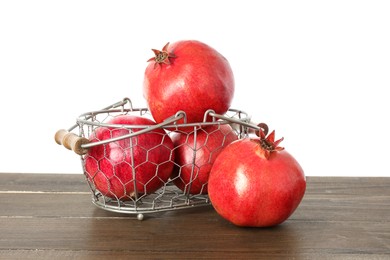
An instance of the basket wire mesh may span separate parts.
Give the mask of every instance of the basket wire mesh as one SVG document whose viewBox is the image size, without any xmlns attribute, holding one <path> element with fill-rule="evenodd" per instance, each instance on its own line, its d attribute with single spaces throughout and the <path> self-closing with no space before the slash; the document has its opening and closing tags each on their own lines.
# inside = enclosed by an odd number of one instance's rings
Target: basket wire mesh
<svg viewBox="0 0 390 260">
<path fill-rule="evenodd" d="M 224 132 L 219 146 L 209 149 L 207 140 L 211 134 L 221 134 L 224 125 L 229 125 L 237 139 L 246 138 L 250 133 L 259 129 L 259 127 L 251 123 L 248 114 L 240 110 L 230 108 L 225 115 L 216 114 L 213 110 L 205 111 L 203 122 L 187 123 L 186 115 L 183 111 L 179 111 L 173 116 L 158 124 L 136 125 L 112 124 L 110 120 L 119 116 L 131 115 L 154 120 L 147 108 L 133 108 L 130 98 L 124 99 L 100 110 L 84 113 L 77 118 L 76 124 L 69 128 L 67 132 L 78 131 L 78 137 L 90 140 L 100 128 L 125 130 L 125 134 L 91 142 L 82 142 L 80 146 L 82 153 L 80 153 L 82 168 L 88 184 L 92 193 L 92 203 L 102 209 L 114 212 L 136 214 L 138 219 L 142 220 L 145 214 L 193 207 L 210 205 L 209 198 L 204 190 L 207 185 L 207 181 L 203 182 L 204 187 L 196 193 L 192 192 L 191 187 L 199 172 L 201 167 L 211 167 L 212 161 L 212 155 L 217 155 L 226 144 L 228 134 Z M 109 145 L 113 146 L 124 140 L 130 140 L 129 149 L 133 149 L 140 141 L 139 137 L 145 135 L 161 131 L 162 128 L 164 133 L 162 139 L 166 138 L 173 139 L 176 134 L 185 135 L 187 141 L 190 135 L 194 140 L 192 146 L 187 144 L 186 149 L 191 149 L 193 155 L 191 163 L 185 166 L 191 168 L 191 178 L 184 188 L 180 188 L 175 184 L 180 178 L 184 166 L 177 163 L 172 155 L 178 147 L 173 147 L 168 162 L 172 163 L 177 172 L 176 176 L 171 176 L 167 179 L 161 179 L 158 172 L 163 166 L 157 163 L 152 162 L 150 158 L 146 156 L 144 164 L 155 164 L 156 171 L 153 176 L 161 182 L 158 189 L 148 192 L 146 183 L 141 193 L 139 189 L 136 170 L 139 165 L 133 161 L 133 150 L 125 151 L 131 155 L 131 160 L 127 162 L 132 179 L 127 183 L 121 183 L 123 190 L 132 189 L 131 194 L 120 197 L 110 192 L 110 188 L 115 189 L 110 178 L 121 179 L 116 177 L 114 162 L 112 176 L 107 176 L 107 191 L 103 191 L 97 186 L 97 175 L 91 174 L 87 168 L 88 151 L 94 147 L 105 147 Z M 197 154 L 205 148 L 210 157 L 206 166 L 197 164 Z M 196 139 L 200 130 L 206 135 L 206 140 L 201 143 Z M 211 133 L 203 129 L 214 129 Z M 145 148 L 147 155 L 149 150 Z M 101 173 L 100 168 L 96 170 Z M 162 140 L 160 145 L 164 145 Z M 98 162 L 96 167 L 100 167 Z"/>
</svg>

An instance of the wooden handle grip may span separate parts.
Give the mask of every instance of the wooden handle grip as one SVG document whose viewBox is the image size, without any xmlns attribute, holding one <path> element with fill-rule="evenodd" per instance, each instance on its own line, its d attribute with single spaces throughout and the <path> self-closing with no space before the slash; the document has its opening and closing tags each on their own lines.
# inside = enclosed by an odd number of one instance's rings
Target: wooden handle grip
<svg viewBox="0 0 390 260">
<path fill-rule="evenodd" d="M 67 130 L 61 129 L 56 132 L 55 136 L 55 140 L 57 144 L 62 145 L 67 148 L 67 149 L 72 150 L 77 154 L 82 155 L 86 153 L 87 153 L 88 149 L 82 148 L 81 146 L 90 142 L 87 138 L 77 136 L 76 134 L 68 132 Z"/>
</svg>

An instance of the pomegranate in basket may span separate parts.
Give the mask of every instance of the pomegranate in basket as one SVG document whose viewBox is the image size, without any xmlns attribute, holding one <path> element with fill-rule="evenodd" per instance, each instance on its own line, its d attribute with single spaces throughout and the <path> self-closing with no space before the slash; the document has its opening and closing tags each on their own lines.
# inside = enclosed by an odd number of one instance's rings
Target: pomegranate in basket
<svg viewBox="0 0 390 260">
<path fill-rule="evenodd" d="M 113 198 L 124 200 L 130 199 L 136 195 L 143 194 L 149 194 L 162 187 L 172 174 L 174 155 L 172 151 L 173 147 L 173 142 L 163 129 L 157 129 L 152 131 L 129 138 L 122 139 L 91 147 L 85 157 L 85 170 L 88 180 L 104 195 Z M 122 136 L 134 132 L 141 130 L 143 128 L 133 128 L 139 125 L 153 125 L 156 123 L 148 119 L 137 116 L 125 115 L 115 117 L 106 123 L 120 126 L 133 125 L 132 130 L 124 128 L 104 127 L 98 127 L 90 137 L 90 142 L 96 142 Z"/>
<path fill-rule="evenodd" d="M 207 185 L 210 170 L 215 160 L 225 146 L 238 139 L 237 135 L 229 125 L 212 125 L 204 128 L 200 128 L 195 132 L 177 134 L 172 138 L 175 146 L 175 163 L 174 172 L 172 178 L 175 185 L 185 192 L 192 194 L 207 194 L 208 190 Z"/>
<path fill-rule="evenodd" d="M 283 140 L 274 141 L 274 130 L 267 138 L 264 132 L 260 130 L 260 138 L 253 139 L 247 138 L 236 141 L 227 146 L 216 159 L 210 173 L 208 187 L 210 200 L 216 211 L 223 217 L 234 224 L 239 226 L 262 227 L 274 226 L 283 222 L 293 213 L 300 203 L 304 195 L 306 187 L 306 181 L 304 173 L 298 162 L 286 151 L 277 145 Z"/>
<path fill-rule="evenodd" d="M 234 93 L 234 79 L 231 67 L 227 59 L 214 49 L 207 45 L 201 42 L 193 40 L 186 40 L 164 45 L 163 51 L 153 50 L 156 56 L 149 60 L 150 62 L 145 71 L 143 91 L 150 111 L 155 121 L 159 123 L 174 115 L 179 111 L 184 111 L 187 116 L 187 123 L 202 122 L 205 112 L 210 109 L 214 110 L 217 114 L 223 114 L 229 109 Z"/>
</svg>

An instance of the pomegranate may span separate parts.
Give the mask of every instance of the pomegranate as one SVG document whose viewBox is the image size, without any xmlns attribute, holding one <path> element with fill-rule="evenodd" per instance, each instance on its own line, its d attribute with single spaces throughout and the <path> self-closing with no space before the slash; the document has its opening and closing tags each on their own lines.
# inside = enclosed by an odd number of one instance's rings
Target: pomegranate
<svg viewBox="0 0 390 260">
<path fill-rule="evenodd" d="M 208 189 L 207 184 L 210 171 L 214 161 L 225 146 L 238 139 L 237 135 L 229 125 L 211 125 L 204 128 L 199 129 L 190 133 L 179 133 L 172 137 L 175 148 L 175 164 L 173 176 L 172 178 L 175 185 L 185 192 L 192 194 L 207 194 Z"/>
<path fill-rule="evenodd" d="M 211 109 L 219 114 L 223 114 L 229 109 L 234 93 L 234 79 L 231 67 L 227 59 L 214 49 L 207 45 L 201 42 L 193 40 L 187 40 L 165 45 L 162 51 L 152 49 L 156 56 L 150 59 L 149 63 L 145 71 L 143 89 L 145 98 L 149 109 L 155 121 L 159 123 L 163 121 L 167 118 L 174 115 L 179 111 L 185 111 L 187 118 L 187 123 L 202 122 L 204 114 L 207 110 Z"/>
<path fill-rule="evenodd" d="M 283 222 L 293 213 L 300 203 L 304 195 L 306 187 L 306 181 L 304 173 L 298 162 L 284 148 L 277 146 L 283 139 L 274 142 L 275 130 L 267 136 L 261 129 L 259 133 L 260 138 L 247 138 L 236 141 L 227 146 L 220 154 L 215 161 L 210 173 L 208 187 L 210 200 L 216 211 L 224 218 L 237 226 L 260 227 L 265 227 L 277 225 Z"/>
<path fill-rule="evenodd" d="M 135 136 L 91 147 L 85 157 L 85 171 L 88 178 L 101 193 L 106 196 L 122 200 L 128 200 L 139 194 L 148 194 L 155 191 L 164 185 L 164 182 L 168 180 L 172 172 L 174 155 L 172 150 L 174 146 L 172 141 L 163 129 L 158 129 Z M 129 130 L 124 128 L 98 127 L 90 137 L 90 142 L 96 142 L 122 136 L 130 133 L 130 131 L 136 132 L 143 128 Z M 156 123 L 151 120 L 137 116 L 125 115 L 121 115 L 110 120 L 106 123 L 118 125 L 153 125 Z"/>
</svg>

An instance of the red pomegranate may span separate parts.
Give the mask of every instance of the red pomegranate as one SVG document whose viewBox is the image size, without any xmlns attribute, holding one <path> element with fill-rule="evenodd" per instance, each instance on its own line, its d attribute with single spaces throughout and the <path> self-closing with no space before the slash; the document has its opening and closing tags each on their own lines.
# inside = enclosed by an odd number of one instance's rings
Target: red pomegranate
<svg viewBox="0 0 390 260">
<path fill-rule="evenodd" d="M 148 107 L 155 121 L 159 123 L 180 111 L 185 111 L 188 123 L 197 122 L 202 122 L 204 114 L 207 110 L 211 109 L 219 114 L 223 114 L 229 109 L 234 93 L 234 79 L 231 67 L 227 59 L 214 49 L 207 45 L 201 42 L 193 40 L 187 40 L 165 45 L 162 51 L 154 50 L 155 57 L 151 59 L 145 71 L 144 82 L 144 96 L 147 102 Z"/>
<path fill-rule="evenodd" d="M 175 185 L 185 192 L 192 194 L 207 194 L 208 189 L 207 184 L 210 170 L 215 160 L 225 146 L 238 139 L 237 135 L 229 125 L 213 125 L 205 128 L 199 128 L 196 132 L 175 134 L 172 139 L 175 147 L 175 164 L 173 176 L 172 178 Z"/>
<path fill-rule="evenodd" d="M 210 173 L 208 187 L 210 200 L 215 209 L 221 216 L 234 224 L 239 226 L 256 227 L 265 227 L 277 225 L 283 222 L 293 213 L 300 203 L 304 195 L 306 187 L 306 180 L 302 169 L 298 162 L 286 151 L 277 145 L 283 140 L 274 141 L 274 130 L 267 138 L 262 130 L 259 139 L 242 139 L 234 142 L 227 146 L 216 159 Z"/>
<path fill-rule="evenodd" d="M 91 147 L 85 157 L 85 171 L 88 178 L 101 193 L 106 196 L 122 200 L 127 200 L 132 198 L 137 194 L 148 194 L 153 192 L 162 187 L 172 174 L 174 155 L 172 151 L 173 147 L 173 142 L 163 129 L 158 129 L 135 136 L 131 138 L 127 138 Z M 90 137 L 90 142 L 96 142 L 122 136 L 130 133 L 130 131 L 136 132 L 141 129 L 132 128 L 132 130 L 124 128 L 100 127 Z M 115 117 L 106 123 L 118 125 L 153 125 L 156 123 L 148 119 L 137 116 L 125 115 Z"/>
</svg>

